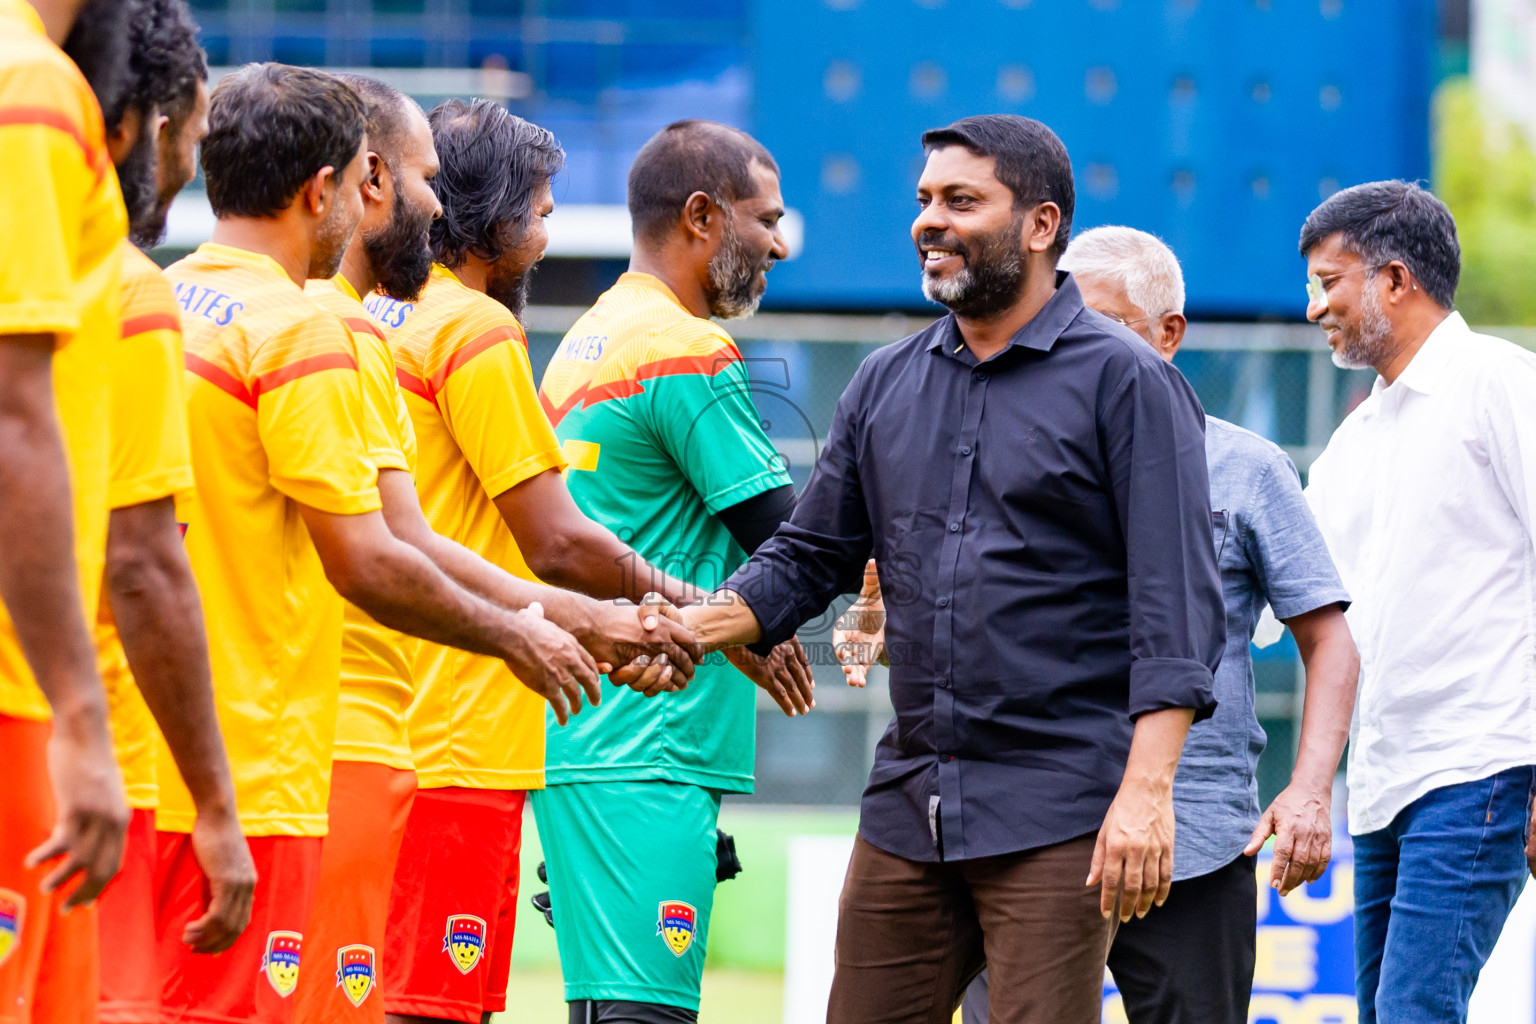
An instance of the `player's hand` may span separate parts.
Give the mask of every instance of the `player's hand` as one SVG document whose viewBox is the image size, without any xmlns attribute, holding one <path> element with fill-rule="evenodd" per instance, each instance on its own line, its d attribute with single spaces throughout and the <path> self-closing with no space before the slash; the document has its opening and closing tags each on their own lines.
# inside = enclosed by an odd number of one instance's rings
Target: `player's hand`
<svg viewBox="0 0 1536 1024">
<path fill-rule="evenodd" d="M 1250 855 L 1256 854 L 1270 835 L 1276 836 L 1269 884 L 1284 897 L 1303 883 L 1317 880 L 1325 871 L 1331 859 L 1331 788 L 1305 786 L 1294 782 L 1277 796 L 1261 817 L 1243 853 Z M 1532 851 L 1528 842 L 1527 855 L 1529 860 Z"/>
<path fill-rule="evenodd" d="M 726 657 L 754 683 L 765 690 L 789 717 L 807 714 L 815 706 L 813 676 L 804 651 L 796 637 L 774 648 L 766 658 L 755 655 L 741 646 L 725 649 Z"/>
<path fill-rule="evenodd" d="M 866 686 L 868 668 L 877 663 L 885 663 L 886 655 L 884 630 L 885 613 L 877 576 L 875 560 L 871 559 L 866 565 L 863 589 L 859 597 L 836 622 L 833 632 L 833 643 L 835 653 L 850 686 L 860 687 Z"/>
<path fill-rule="evenodd" d="M 129 814 L 124 795 L 124 787 L 112 746 L 103 707 L 75 714 L 56 714 L 48 747 L 48 764 L 56 806 L 56 821 L 51 837 L 27 855 L 25 865 L 29 868 L 63 857 L 62 861 L 41 881 L 43 892 L 52 892 L 79 875 L 82 880 L 63 902 L 63 910 L 92 903 L 120 868 Z"/>
<path fill-rule="evenodd" d="M 1108 811 L 1097 838 L 1087 885 L 1101 884 L 1101 913 L 1106 917 L 1113 913 L 1118 899 L 1120 920 L 1144 916 L 1154 904 L 1161 905 L 1167 898 L 1172 880 L 1175 824 L 1171 786 L 1126 783 L 1122 785 Z"/>
<path fill-rule="evenodd" d="M 200 810 L 195 819 L 190 837 L 194 854 L 208 882 L 208 902 L 203 915 L 185 926 L 181 940 L 197 953 L 214 954 L 229 949 L 249 924 L 257 872 L 236 813 L 205 813 Z"/>
<path fill-rule="evenodd" d="M 594 707 L 601 702 L 600 682 L 595 660 L 571 634 L 544 619 L 542 605 L 535 601 L 521 612 L 512 612 L 520 622 L 515 647 L 505 660 L 521 683 L 548 700 L 560 726 L 566 724 L 570 716 L 581 712 L 583 692 Z"/>
<path fill-rule="evenodd" d="M 694 638 L 680 620 L 675 608 L 660 595 L 650 594 L 637 606 L 624 601 L 593 602 L 591 621 L 578 632 L 578 637 L 613 683 L 630 687 L 651 696 L 658 692 L 669 692 L 685 688 L 694 673 Z"/>
</svg>

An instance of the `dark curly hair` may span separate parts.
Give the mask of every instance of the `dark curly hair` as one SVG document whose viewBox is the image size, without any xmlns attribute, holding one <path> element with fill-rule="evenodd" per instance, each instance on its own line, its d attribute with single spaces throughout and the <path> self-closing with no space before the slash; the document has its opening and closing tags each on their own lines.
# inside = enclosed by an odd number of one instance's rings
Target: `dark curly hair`
<svg viewBox="0 0 1536 1024">
<path fill-rule="evenodd" d="M 132 43 L 130 25 L 137 19 L 139 3 L 135 0 L 85 0 L 61 48 L 76 65 L 94 92 L 109 126 L 119 123 L 128 100 Z"/>
<path fill-rule="evenodd" d="M 461 266 L 471 255 L 493 263 L 516 244 L 520 229 L 527 224 L 537 190 L 563 168 L 565 153 L 551 132 L 514 115 L 496 103 L 481 99 L 467 102 L 453 98 L 437 105 L 428 116 L 441 169 L 432 184 L 444 212 L 431 226 L 431 245 L 435 260 L 449 266 Z"/>
<path fill-rule="evenodd" d="M 307 181 L 328 166 L 340 173 L 356 156 L 365 132 L 366 107 L 354 88 L 325 72 L 273 63 L 251 64 L 223 78 L 212 92 L 209 113 L 209 132 L 200 148 L 209 201 L 216 216 L 272 217 L 287 208 Z"/>
<path fill-rule="evenodd" d="M 198 41 L 198 27 L 183 0 L 137 0 L 139 7 L 129 26 L 133 49 L 127 106 L 144 111 L 156 109 L 178 123 L 186 117 L 195 99 L 197 83 L 207 80 L 206 56 Z M 109 122 L 107 127 L 110 132 L 116 126 Z"/>
</svg>

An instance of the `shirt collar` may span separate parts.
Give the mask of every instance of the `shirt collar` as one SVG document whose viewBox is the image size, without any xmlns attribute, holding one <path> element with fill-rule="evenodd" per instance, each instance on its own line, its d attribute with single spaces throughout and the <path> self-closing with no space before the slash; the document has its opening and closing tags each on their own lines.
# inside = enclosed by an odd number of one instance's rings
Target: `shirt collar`
<svg viewBox="0 0 1536 1024">
<path fill-rule="evenodd" d="M 1048 353 L 1060 336 L 1082 311 L 1084 306 L 1079 289 L 1068 271 L 1056 271 L 1056 291 L 1036 315 L 1013 335 L 997 357 L 1017 346 Z M 965 349 L 954 314 L 950 313 L 940 322 L 928 347 L 929 351 L 941 350 L 946 355 L 957 356 Z"/>
<path fill-rule="evenodd" d="M 1398 377 L 1396 383 L 1423 395 L 1433 394 L 1453 357 L 1458 344 L 1471 330 L 1459 312 L 1452 311 L 1430 334 Z M 1387 386 L 1383 378 L 1378 377 L 1373 391 L 1385 390 Z"/>
<path fill-rule="evenodd" d="M 659 293 L 681 308 L 685 308 L 675 294 L 667 285 L 654 275 L 642 272 L 626 271 L 616 281 L 614 287 L 624 285 L 641 288 Z"/>
<path fill-rule="evenodd" d="M 431 268 L 431 272 L 432 276 L 444 279 L 450 280 L 462 286 L 462 282 L 453 271 L 444 265 L 434 263 Z"/>
<path fill-rule="evenodd" d="M 331 279 L 331 283 L 341 292 L 356 301 L 361 302 L 361 297 L 347 278 L 342 274 L 338 273 Z"/>
<path fill-rule="evenodd" d="M 254 251 L 212 242 L 204 242 L 198 248 L 198 252 L 215 261 L 244 266 L 254 270 L 275 275 L 292 284 L 287 271 L 272 257 Z"/>
</svg>

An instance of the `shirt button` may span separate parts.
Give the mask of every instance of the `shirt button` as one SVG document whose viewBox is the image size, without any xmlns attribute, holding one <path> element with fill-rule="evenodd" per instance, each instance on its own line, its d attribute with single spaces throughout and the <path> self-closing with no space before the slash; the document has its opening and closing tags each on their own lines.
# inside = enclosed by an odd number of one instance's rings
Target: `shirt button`
<svg viewBox="0 0 1536 1024">
<path fill-rule="evenodd" d="M 950 523 L 948 528 L 950 533 L 956 533 L 960 531 L 960 524 L 954 522 Z"/>
<path fill-rule="evenodd" d="M 939 762 L 948 763 L 952 760 L 952 755 L 945 753 L 938 754 Z"/>
<path fill-rule="evenodd" d="M 960 450 L 962 455 L 968 456 L 972 454 L 972 447 L 969 445 L 963 445 Z"/>
<path fill-rule="evenodd" d="M 939 608 L 947 607 L 950 602 L 949 598 L 947 596 L 938 598 L 937 603 Z"/>
<path fill-rule="evenodd" d="M 979 382 L 985 382 L 988 378 L 988 374 L 984 371 L 978 370 L 973 373 L 974 379 Z"/>
<path fill-rule="evenodd" d="M 939 678 L 938 685 L 939 687 L 945 689 L 949 689 L 951 685 L 950 681 L 947 677 Z"/>
</svg>

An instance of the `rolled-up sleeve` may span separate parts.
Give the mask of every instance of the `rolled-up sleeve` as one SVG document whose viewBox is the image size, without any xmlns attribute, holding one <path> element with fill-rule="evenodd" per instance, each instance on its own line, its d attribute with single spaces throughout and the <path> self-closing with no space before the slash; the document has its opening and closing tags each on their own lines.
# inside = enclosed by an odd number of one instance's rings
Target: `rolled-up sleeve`
<svg viewBox="0 0 1536 1024">
<path fill-rule="evenodd" d="M 1197 722 L 1214 713 L 1213 676 L 1225 645 L 1225 617 L 1214 547 L 1204 440 L 1204 414 L 1188 382 L 1174 368 L 1139 360 L 1112 391 L 1102 408 L 1100 430 L 1126 550 L 1130 651 L 1129 710 L 1132 717 L 1163 708 L 1193 708 Z"/>
<path fill-rule="evenodd" d="M 872 529 L 857 467 L 857 442 L 866 368 L 862 365 L 839 400 L 826 443 L 793 514 L 722 586 L 740 595 L 752 610 L 762 631 L 762 639 L 748 649 L 763 655 L 793 635 L 800 625 L 820 613 L 837 595 L 860 588 L 864 566 L 872 551 Z"/>
</svg>

